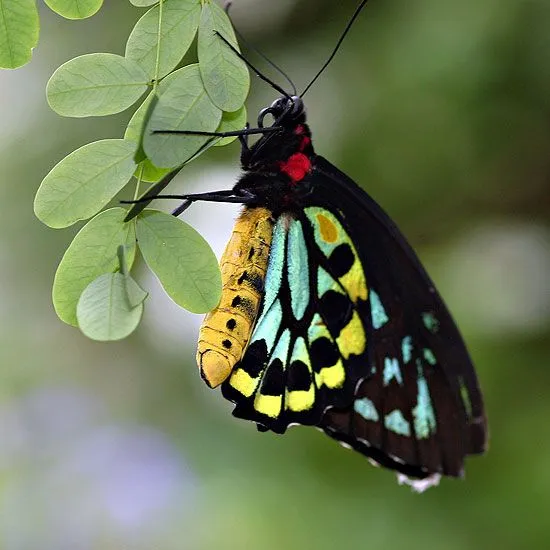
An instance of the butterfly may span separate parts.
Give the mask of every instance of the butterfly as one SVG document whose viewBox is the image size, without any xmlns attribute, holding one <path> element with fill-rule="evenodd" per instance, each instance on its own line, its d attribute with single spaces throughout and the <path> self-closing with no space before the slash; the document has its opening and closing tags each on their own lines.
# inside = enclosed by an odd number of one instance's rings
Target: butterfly
<svg viewBox="0 0 550 550">
<path fill-rule="evenodd" d="M 260 430 L 283 433 L 292 423 L 315 426 L 383 466 L 418 480 L 434 476 L 463 476 L 464 457 L 485 451 L 487 432 L 482 397 L 472 362 L 454 321 L 421 263 L 393 221 L 365 191 L 320 155 L 315 154 L 302 99 L 281 97 L 259 116 L 273 115 L 275 131 L 265 134 L 252 147 L 244 146 L 241 160 L 244 174 L 230 193 L 211 193 L 208 199 L 245 203 L 222 259 L 223 294 L 219 306 L 208 314 L 200 330 L 197 358 L 202 377 L 212 388 L 221 385 L 223 396 L 235 403 L 234 416 L 256 422 Z"/>
<path fill-rule="evenodd" d="M 233 415 L 256 423 L 259 430 L 282 434 L 293 424 L 314 426 L 383 467 L 396 471 L 402 479 L 425 480 L 428 485 L 439 481 L 440 476 L 462 477 L 465 456 L 484 453 L 487 445 L 487 425 L 481 392 L 471 359 L 451 315 L 410 245 L 392 220 L 362 188 L 314 150 L 303 99 L 285 94 L 259 114 L 258 127 L 230 133 L 239 136 L 242 145 L 241 162 L 243 174 L 231 190 L 183 196 L 186 201 L 177 213 L 197 200 L 241 203 L 245 205 L 221 260 L 223 289 L 220 304 L 206 316 L 199 333 L 197 361 L 203 379 L 212 388 L 220 386 L 223 396 L 234 403 Z M 248 135 L 261 134 L 255 143 L 249 146 Z M 268 115 L 273 118 L 271 125 L 263 126 Z"/>
</svg>

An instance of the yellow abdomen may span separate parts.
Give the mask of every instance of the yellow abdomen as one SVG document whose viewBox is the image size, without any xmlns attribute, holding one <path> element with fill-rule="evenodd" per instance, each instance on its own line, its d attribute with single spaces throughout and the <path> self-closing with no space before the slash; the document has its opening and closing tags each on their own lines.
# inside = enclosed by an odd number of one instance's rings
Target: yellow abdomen
<svg viewBox="0 0 550 550">
<path fill-rule="evenodd" d="M 230 240 L 221 258 L 220 265 L 222 276 L 222 295 L 219 305 L 206 316 L 200 329 L 197 353 L 197 362 L 203 378 L 210 387 L 216 387 L 228 378 L 237 362 L 241 360 L 253 330 L 262 297 L 274 221 L 269 210 L 262 208 L 245 208 L 237 220 Z"/>
</svg>

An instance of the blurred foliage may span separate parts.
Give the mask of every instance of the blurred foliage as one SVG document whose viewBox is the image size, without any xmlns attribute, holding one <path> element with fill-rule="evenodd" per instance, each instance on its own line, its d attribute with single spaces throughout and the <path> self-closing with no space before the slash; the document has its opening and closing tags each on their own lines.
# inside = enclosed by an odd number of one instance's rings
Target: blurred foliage
<svg viewBox="0 0 550 550">
<path fill-rule="evenodd" d="M 205 549 L 392 548 L 428 549 L 547 548 L 550 544 L 547 515 L 550 491 L 550 449 L 545 428 L 550 409 L 550 236 L 550 98 L 550 5 L 547 0 L 498 0 L 453 2 L 449 0 L 388 0 L 369 3 L 330 69 L 306 96 L 316 149 L 359 182 L 389 211 L 416 247 L 465 333 L 485 393 L 492 442 L 487 456 L 468 460 L 466 481 L 448 481 L 420 496 L 396 484 L 393 474 L 372 468 L 363 457 L 345 450 L 315 430 L 295 427 L 283 437 L 257 433 L 253 425 L 231 418 L 229 404 L 202 384 L 193 361 L 198 319 L 177 309 L 158 292 L 148 300 L 154 304 L 137 334 L 121 344 L 94 344 L 57 320 L 51 304 L 50 281 L 70 236 L 44 228 L 31 212 L 36 187 L 52 165 L 74 148 L 93 140 L 122 135 L 131 112 L 103 119 L 66 120 L 47 109 L 44 87 L 55 67 L 77 55 L 100 50 L 122 54 L 137 11 L 127 2 L 109 2 L 93 19 L 71 23 L 42 12 L 42 38 L 30 64 L 18 71 L 1 73 L 2 114 L 0 157 L 3 165 L 1 235 L 0 435 L 0 547 L 9 550 Z M 287 71 L 302 90 L 329 53 L 356 2 L 321 0 L 234 0 L 233 20 L 246 38 Z M 224 177 L 230 187 L 238 157 L 238 145 L 208 152 L 178 180 L 190 190 L 194 181 Z M 226 241 L 232 225 L 218 222 L 213 205 L 198 205 L 183 217 L 203 232 Z M 277 95 L 255 79 L 248 112 L 254 113 Z"/>
</svg>

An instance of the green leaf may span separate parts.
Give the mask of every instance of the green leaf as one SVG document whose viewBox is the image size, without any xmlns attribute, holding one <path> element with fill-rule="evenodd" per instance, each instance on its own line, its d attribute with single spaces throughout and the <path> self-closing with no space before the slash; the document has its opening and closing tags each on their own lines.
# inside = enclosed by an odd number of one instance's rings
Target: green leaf
<svg viewBox="0 0 550 550">
<path fill-rule="evenodd" d="M 130 0 L 130 3 L 135 6 L 140 7 L 148 7 L 153 5 L 159 2 L 159 0 Z"/>
<path fill-rule="evenodd" d="M 98 12 L 103 3 L 103 0 L 45 0 L 45 2 L 53 11 L 66 18 L 75 20 L 88 18 Z"/>
<path fill-rule="evenodd" d="M 95 53 L 81 56 L 73 59 L 60 66 L 51 77 L 47 85 L 47 97 L 50 107 L 59 115 L 71 117 L 100 116 L 121 112 L 131 106 L 147 90 L 148 76 L 136 61 L 113 54 L 105 53 Z"/>
<path fill-rule="evenodd" d="M 128 39 L 126 47 L 126 57 L 135 60 L 144 69 L 151 79 L 156 78 L 161 78 L 175 68 L 188 50 L 197 32 L 201 11 L 200 0 L 172 0 L 164 3 L 162 13 L 162 23 L 159 37 L 159 21 L 160 7 L 156 6 L 143 15 L 136 24 Z M 157 47 L 160 47 L 158 75 L 156 71 Z"/>
<path fill-rule="evenodd" d="M 140 249 L 147 264 L 156 275 L 170 298 L 179 305 L 194 313 L 204 313 L 214 308 L 219 302 L 221 295 L 221 275 L 216 258 L 207 242 L 190 226 L 177 218 L 159 211 L 147 210 L 137 218 L 137 233 Z"/>
<path fill-rule="evenodd" d="M 39 15 L 34 0 L 0 0 L 0 68 L 13 69 L 24 65 L 29 62 L 32 56 L 32 50 L 38 42 L 39 32 Z"/>
<path fill-rule="evenodd" d="M 69 226 L 77 221 L 91 217 L 104 207 L 129 181 L 136 167 L 134 156 L 136 146 L 134 142 L 121 139 L 108 139 L 88 144 L 71 153 L 57 164 L 44 178 L 37 192 L 34 203 L 34 214 L 45 224 L 53 228 L 61 228 Z"/>
<path fill-rule="evenodd" d="M 155 93 L 151 92 L 140 106 L 134 113 L 127 126 L 124 137 L 126 139 L 134 141 L 139 144 L 142 139 L 144 119 Z M 149 159 L 141 161 L 135 173 L 136 178 L 140 175 L 141 180 L 147 182 L 156 182 L 162 179 L 166 174 L 170 172 L 170 169 L 156 167 Z M 163 80 L 164 83 L 169 77 Z"/>
<path fill-rule="evenodd" d="M 240 109 L 234 112 L 223 112 L 221 121 L 216 131 L 219 132 L 224 132 L 244 129 L 247 121 L 247 114 L 246 107 L 243 105 Z M 238 137 L 229 137 L 223 138 L 214 143 L 214 146 L 224 146 L 233 142 Z"/>
<path fill-rule="evenodd" d="M 78 326 L 86 336 L 94 340 L 103 341 L 114 341 L 122 339 L 128 336 L 137 328 L 143 313 L 143 302 L 134 307 L 129 304 L 127 293 L 127 281 L 131 281 L 132 285 L 139 286 L 130 277 L 126 277 L 119 273 L 107 273 L 100 276 L 87 286 L 80 297 L 77 307 Z"/>
<path fill-rule="evenodd" d="M 198 36 L 198 56 L 201 74 L 206 89 L 214 104 L 224 111 L 232 112 L 238 110 L 245 102 L 250 87 L 250 76 L 246 65 L 221 39 L 216 33 L 220 34 L 238 50 L 238 44 L 230 21 L 223 9 L 215 3 L 206 2 L 203 6 Z"/>
<path fill-rule="evenodd" d="M 171 168 L 179 166 L 198 152 L 199 148 L 207 142 L 208 138 L 200 136 L 193 136 L 153 134 L 153 130 L 215 131 L 221 119 L 222 113 L 211 101 L 205 89 L 200 76 L 198 65 L 194 64 L 185 67 L 171 74 L 169 82 L 161 91 L 158 102 L 146 127 L 143 140 L 143 146 L 146 154 L 156 166 L 164 168 Z"/>
<path fill-rule="evenodd" d="M 128 271 L 131 267 L 135 257 L 135 223 L 123 223 L 126 213 L 125 209 L 118 207 L 102 212 L 86 224 L 78 233 L 66 251 L 57 269 L 54 279 L 52 297 L 55 310 L 60 319 L 68 324 L 77 326 L 76 308 L 80 296 L 85 288 L 101 274 L 113 272 L 119 268 L 118 249 L 120 245 L 125 246 L 125 259 Z"/>
</svg>

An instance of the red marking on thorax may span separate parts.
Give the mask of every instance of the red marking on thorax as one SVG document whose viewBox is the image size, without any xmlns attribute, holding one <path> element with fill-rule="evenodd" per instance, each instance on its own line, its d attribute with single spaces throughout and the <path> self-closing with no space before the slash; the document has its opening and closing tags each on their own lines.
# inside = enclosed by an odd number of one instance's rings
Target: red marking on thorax
<svg viewBox="0 0 550 550">
<path fill-rule="evenodd" d="M 298 152 L 290 156 L 288 160 L 280 163 L 279 166 L 281 171 L 289 176 L 293 183 L 296 183 L 304 178 L 311 168 L 311 161 L 305 154 Z"/>
</svg>

